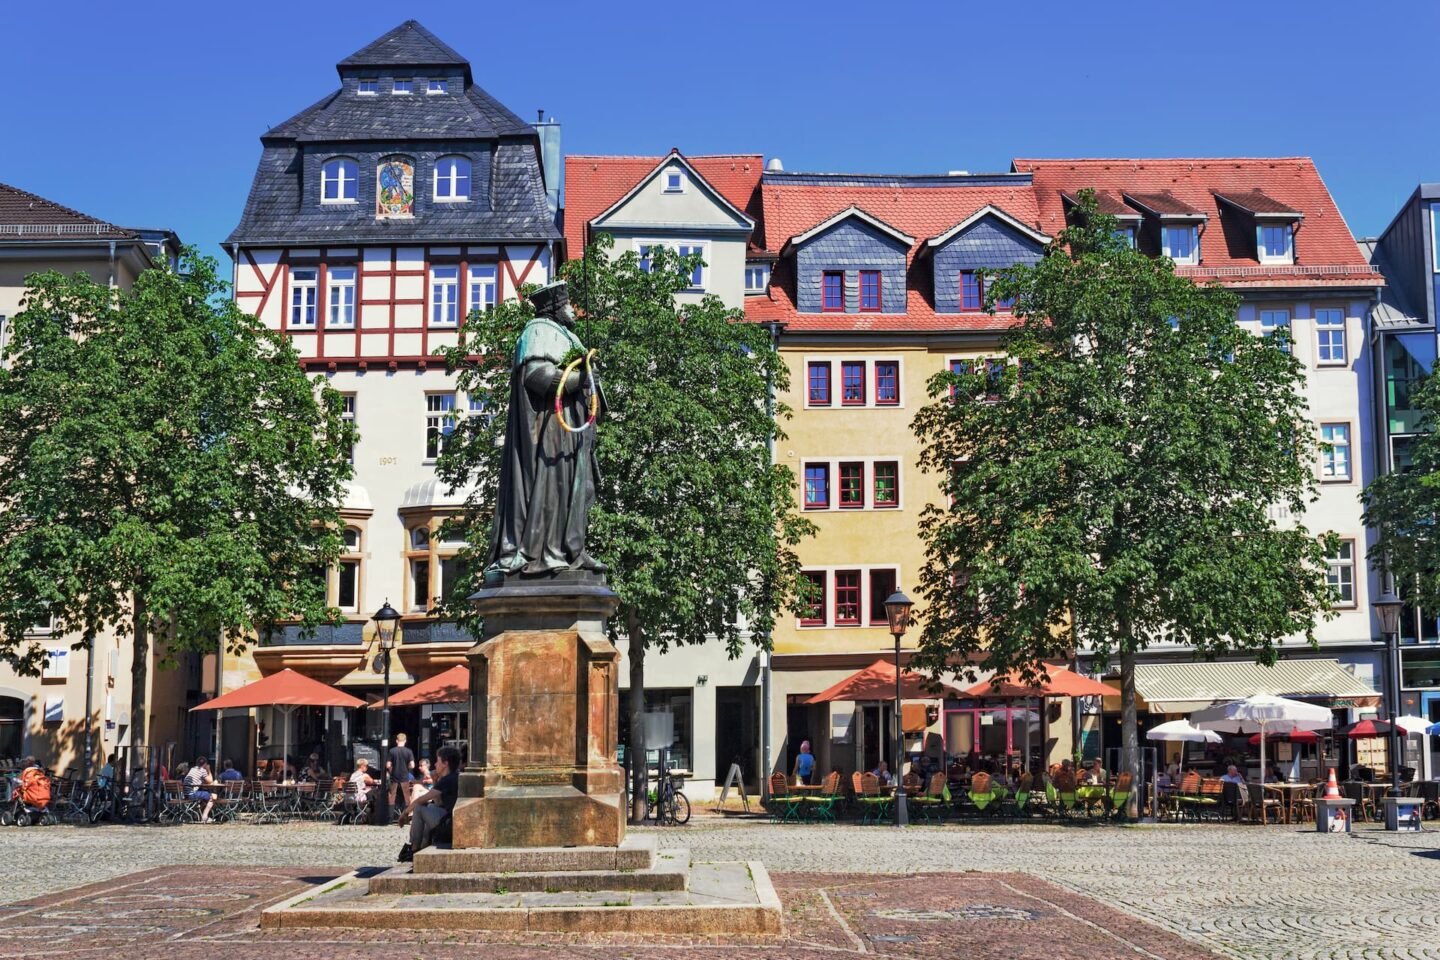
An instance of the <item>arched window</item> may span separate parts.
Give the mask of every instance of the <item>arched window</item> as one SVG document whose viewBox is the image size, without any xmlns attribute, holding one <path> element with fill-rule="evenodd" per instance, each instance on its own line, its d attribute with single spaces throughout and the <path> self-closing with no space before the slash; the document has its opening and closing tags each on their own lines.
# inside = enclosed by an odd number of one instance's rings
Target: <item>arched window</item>
<svg viewBox="0 0 1440 960">
<path fill-rule="evenodd" d="M 345 203 L 357 201 L 358 175 L 358 166 L 355 161 L 347 158 L 338 158 L 327 161 L 322 167 L 321 176 L 321 203 Z"/>
<path fill-rule="evenodd" d="M 441 157 L 436 163 L 434 178 L 434 198 L 438 201 L 464 201 L 469 199 L 470 191 L 471 163 L 467 158 L 456 156 Z"/>
</svg>

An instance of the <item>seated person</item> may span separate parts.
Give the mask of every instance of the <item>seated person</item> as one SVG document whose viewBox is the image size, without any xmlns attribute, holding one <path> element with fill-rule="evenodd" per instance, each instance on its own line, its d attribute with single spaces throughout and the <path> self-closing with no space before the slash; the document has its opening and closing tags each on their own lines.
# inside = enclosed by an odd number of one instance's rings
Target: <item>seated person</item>
<svg viewBox="0 0 1440 960">
<path fill-rule="evenodd" d="M 364 802 L 368 796 L 369 789 L 376 785 L 376 780 L 370 775 L 368 767 L 368 759 L 361 758 L 356 761 L 356 768 L 349 778 L 349 782 L 355 785 L 355 794 L 357 802 Z"/>
<path fill-rule="evenodd" d="M 320 762 L 318 754 L 312 753 L 308 755 L 307 765 L 300 773 L 300 782 L 311 783 L 320 783 L 329 779 L 328 772 Z"/>
<path fill-rule="evenodd" d="M 434 782 L 434 777 L 428 759 L 422 759 L 418 761 L 418 767 L 415 776 L 416 782 L 426 787 L 432 786 Z"/>
<path fill-rule="evenodd" d="M 1287 780 L 1278 765 L 1271 762 L 1263 780 L 1268 783 L 1283 783 Z"/>
<path fill-rule="evenodd" d="M 232 759 L 225 759 L 223 762 L 223 769 L 217 780 L 224 782 L 230 782 L 243 780 L 243 775 L 235 768 Z"/>
<path fill-rule="evenodd" d="M 1220 778 L 1223 783 L 1232 783 L 1238 785 L 1243 785 L 1247 782 L 1236 765 L 1230 764 L 1225 775 Z"/>
<path fill-rule="evenodd" d="M 458 749 L 446 745 L 437 752 L 435 771 L 436 779 L 432 788 L 415 796 L 406 806 L 399 819 L 400 827 L 410 823 L 409 841 L 403 846 L 397 859 L 401 862 L 411 862 L 414 853 L 432 845 L 443 827 L 448 825 L 458 796 L 458 780 L 460 761 Z"/>
<path fill-rule="evenodd" d="M 209 771 L 207 758 L 200 756 L 186 772 L 183 779 L 183 790 L 187 799 L 199 801 L 205 803 L 200 823 L 213 823 L 210 816 L 214 803 L 214 796 L 211 792 L 200 788 L 215 783 Z"/>
<path fill-rule="evenodd" d="M 888 763 L 882 758 L 872 772 L 882 786 L 887 786 L 891 784 L 892 777 L 888 767 Z"/>
</svg>

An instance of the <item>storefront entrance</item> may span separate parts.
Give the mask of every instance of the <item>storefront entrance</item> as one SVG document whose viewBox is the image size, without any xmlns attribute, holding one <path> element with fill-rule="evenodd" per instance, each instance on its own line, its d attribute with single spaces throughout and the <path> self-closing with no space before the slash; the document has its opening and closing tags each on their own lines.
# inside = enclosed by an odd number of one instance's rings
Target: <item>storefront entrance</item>
<svg viewBox="0 0 1440 960">
<path fill-rule="evenodd" d="M 1019 759 L 1028 769 L 1033 757 L 1042 756 L 1041 715 L 1032 706 L 947 706 L 944 712 L 945 751 L 947 758 L 964 760 L 972 755 L 993 761 Z"/>
</svg>

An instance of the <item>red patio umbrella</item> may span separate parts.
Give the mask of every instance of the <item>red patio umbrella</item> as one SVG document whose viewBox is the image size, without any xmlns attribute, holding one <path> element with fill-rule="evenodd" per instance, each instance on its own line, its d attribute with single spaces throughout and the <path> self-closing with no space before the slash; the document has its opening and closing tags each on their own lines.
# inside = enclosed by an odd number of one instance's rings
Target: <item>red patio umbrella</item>
<svg viewBox="0 0 1440 960">
<path fill-rule="evenodd" d="M 1365 719 L 1340 728 L 1338 733 L 1352 740 L 1388 737 L 1391 731 L 1391 724 L 1387 722 L 1373 719 Z"/>
<path fill-rule="evenodd" d="M 894 663 L 880 658 L 869 666 L 806 700 L 806 704 L 817 704 L 835 701 L 882 701 L 895 699 L 896 675 Z M 901 675 L 903 699 L 938 699 L 959 694 L 956 689 L 943 684 L 935 684 L 923 675 L 904 670 Z"/>
<path fill-rule="evenodd" d="M 1116 689 L 1061 667 L 1050 666 L 1045 669 L 1049 679 L 1037 684 L 1027 684 L 999 675 L 978 683 L 964 691 L 965 695 L 972 697 L 991 697 L 1011 699 L 1058 697 L 1113 696 L 1119 694 Z"/>
<path fill-rule="evenodd" d="M 1275 733 L 1268 735 L 1267 739 L 1271 742 L 1286 741 L 1293 743 L 1315 744 L 1320 742 L 1320 736 L 1313 731 L 1296 730 L 1288 733 Z M 1258 745 L 1260 741 L 1260 733 L 1255 733 L 1249 739 L 1250 745 Z"/>
<path fill-rule="evenodd" d="M 278 708 L 286 717 L 283 761 L 288 761 L 289 716 L 297 706 L 347 707 L 351 708 L 366 706 L 363 701 L 286 667 L 281 671 L 191 708 L 191 712 L 205 710 L 219 710 L 265 706 Z"/>
<path fill-rule="evenodd" d="M 428 705 L 460 702 L 468 699 L 470 686 L 469 668 L 464 665 L 457 665 L 439 674 L 417 683 L 390 697 L 389 702 L 391 707 L 400 706 Z M 379 700 L 368 705 L 373 709 L 383 708 L 384 700 Z"/>
</svg>

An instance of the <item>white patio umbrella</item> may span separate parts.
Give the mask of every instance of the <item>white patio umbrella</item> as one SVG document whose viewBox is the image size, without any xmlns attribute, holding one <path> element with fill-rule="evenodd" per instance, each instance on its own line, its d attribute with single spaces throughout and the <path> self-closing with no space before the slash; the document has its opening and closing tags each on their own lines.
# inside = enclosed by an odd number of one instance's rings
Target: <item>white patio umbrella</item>
<svg viewBox="0 0 1440 960">
<path fill-rule="evenodd" d="M 1333 724 L 1333 715 L 1329 709 L 1322 706 L 1270 695 L 1256 695 L 1245 699 L 1215 705 L 1192 713 L 1190 719 L 1194 726 L 1202 729 L 1238 733 L 1260 733 L 1261 780 L 1263 784 L 1265 769 L 1265 742 L 1268 733 L 1288 733 L 1298 730 L 1318 730 L 1330 728 Z"/>
<path fill-rule="evenodd" d="M 1431 725 L 1431 721 L 1425 718 L 1413 715 L 1406 715 L 1394 719 L 1394 725 L 1401 730 L 1408 736 L 1414 736 L 1424 734 Z"/>
<path fill-rule="evenodd" d="M 1201 742 L 1218 743 L 1222 741 L 1220 734 L 1212 730 L 1201 729 L 1184 719 L 1164 722 L 1146 732 L 1146 738 L 1150 740 L 1170 742 Z M 1182 750 L 1179 770 L 1183 775 L 1183 766 L 1184 754 Z"/>
</svg>

